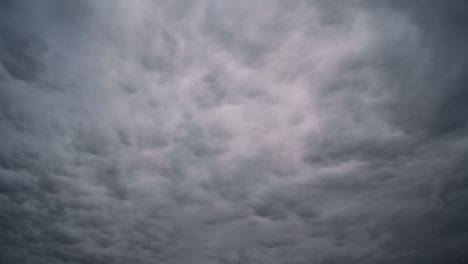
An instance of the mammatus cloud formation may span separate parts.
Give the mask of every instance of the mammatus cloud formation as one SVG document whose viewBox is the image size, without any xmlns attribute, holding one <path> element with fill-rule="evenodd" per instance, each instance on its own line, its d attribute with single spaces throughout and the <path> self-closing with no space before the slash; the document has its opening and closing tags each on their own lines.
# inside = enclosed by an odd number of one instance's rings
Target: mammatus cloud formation
<svg viewBox="0 0 468 264">
<path fill-rule="evenodd" d="M 292 264 L 397 263 L 401 264 L 468 263 L 468 126 L 468 3 L 463 0 L 374 1 L 294 0 L 228 1 L 224 0 L 52 1 L 0 1 L 0 9 L 0 262 L 12 264 L 146 263 L 191 264 L 277 263 Z"/>
</svg>

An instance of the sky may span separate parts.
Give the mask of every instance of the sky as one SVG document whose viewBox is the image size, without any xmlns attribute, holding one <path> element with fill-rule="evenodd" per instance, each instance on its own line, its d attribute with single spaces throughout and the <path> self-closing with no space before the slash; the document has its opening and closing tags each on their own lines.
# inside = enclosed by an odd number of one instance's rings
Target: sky
<svg viewBox="0 0 468 264">
<path fill-rule="evenodd" d="M 331 0 L 116 0 L 110 1 L 0 0 L 0 263 L 11 264 L 250 264 L 395 264 L 468 264 L 468 4 L 465 0 L 351 0 L 347 1 Z"/>
</svg>

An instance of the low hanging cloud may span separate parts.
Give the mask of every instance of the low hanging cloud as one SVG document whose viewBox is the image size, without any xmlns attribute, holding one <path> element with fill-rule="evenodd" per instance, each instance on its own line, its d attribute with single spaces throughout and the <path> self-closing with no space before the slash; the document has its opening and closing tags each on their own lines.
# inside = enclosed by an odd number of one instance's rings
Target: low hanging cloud
<svg viewBox="0 0 468 264">
<path fill-rule="evenodd" d="M 468 263 L 468 167 L 468 87 L 468 4 L 463 1 L 366 1 L 278 0 L 243 1 L 186 0 L 166 1 L 0 1 L 0 263 L 117 263 L 171 263 L 176 264 L 291 263 Z"/>
</svg>

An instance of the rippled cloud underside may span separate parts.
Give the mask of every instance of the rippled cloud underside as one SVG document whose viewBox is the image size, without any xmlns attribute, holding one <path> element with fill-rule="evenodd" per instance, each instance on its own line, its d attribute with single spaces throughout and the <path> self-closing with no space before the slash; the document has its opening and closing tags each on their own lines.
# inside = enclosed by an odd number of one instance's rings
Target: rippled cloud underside
<svg viewBox="0 0 468 264">
<path fill-rule="evenodd" d="M 284 0 L 161 0 L 115 1 L 0 0 L 0 264 L 73 264 L 235 264 L 346 264 L 350 263 L 379 264 L 468 264 L 468 1 L 398 0 Z"/>
</svg>

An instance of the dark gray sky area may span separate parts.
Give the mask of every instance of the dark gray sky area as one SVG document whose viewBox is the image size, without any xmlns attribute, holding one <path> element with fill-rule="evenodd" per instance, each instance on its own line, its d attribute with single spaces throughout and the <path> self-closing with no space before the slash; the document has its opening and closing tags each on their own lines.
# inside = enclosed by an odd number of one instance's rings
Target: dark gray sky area
<svg viewBox="0 0 468 264">
<path fill-rule="evenodd" d="M 468 264 L 468 0 L 148 0 L 76 1 L 51 0 L 0 0 L 0 264 L 352 264 Z"/>
</svg>

